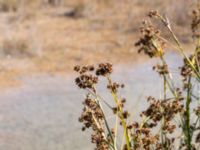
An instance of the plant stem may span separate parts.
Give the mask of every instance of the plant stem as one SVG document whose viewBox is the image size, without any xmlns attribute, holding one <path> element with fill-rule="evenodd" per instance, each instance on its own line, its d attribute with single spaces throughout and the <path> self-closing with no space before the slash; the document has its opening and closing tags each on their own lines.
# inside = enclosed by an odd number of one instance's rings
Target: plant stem
<svg viewBox="0 0 200 150">
<path fill-rule="evenodd" d="M 166 141 L 166 135 L 164 131 L 163 130 L 164 125 L 165 127 L 166 121 L 165 117 L 162 118 L 161 131 L 161 136 L 163 148 L 166 150 L 168 150 L 168 147 Z M 163 81 L 164 95 L 164 100 L 166 100 L 166 96 L 168 96 L 166 94 L 167 90 L 166 92 L 167 88 L 167 80 L 165 75 L 163 75 Z M 163 65 L 165 65 L 164 63 Z"/>
<path fill-rule="evenodd" d="M 190 66 L 193 70 L 197 76 L 198 81 L 200 82 L 200 74 L 194 65 L 191 61 L 186 55 L 184 52 L 184 50 L 177 37 L 174 33 L 171 27 L 170 26 L 169 22 L 162 16 L 161 15 L 157 15 L 157 16 L 163 23 L 167 28 L 171 34 L 175 42 L 178 47 L 179 52 L 180 52 L 187 61 Z"/>
<path fill-rule="evenodd" d="M 100 108 L 102 111 L 103 116 L 105 123 L 106 128 L 111 139 L 113 145 L 110 146 L 115 150 L 117 150 L 117 147 L 116 149 L 115 144 L 113 136 L 110 128 L 108 122 L 106 118 L 106 116 L 104 112 L 104 110 L 100 102 L 101 97 L 97 94 L 96 90 L 92 91 L 88 90 L 89 93 L 93 95 L 96 99 L 95 99 L 97 104 L 98 104 Z"/>
<path fill-rule="evenodd" d="M 120 106 L 119 105 L 119 100 L 117 94 L 118 93 L 112 90 L 111 93 L 114 99 L 118 109 L 118 105 L 119 106 L 119 115 L 120 117 L 118 118 L 121 118 L 122 125 L 124 129 L 125 138 L 126 140 L 127 150 L 131 150 L 130 144 L 130 140 L 127 128 L 127 124 L 123 115 L 123 108 Z M 110 78 L 108 76 L 107 78 L 110 86 L 111 84 L 112 86 L 112 82 Z"/>
<path fill-rule="evenodd" d="M 185 117 L 186 131 L 186 141 L 188 150 L 191 150 L 192 149 L 191 144 L 191 140 L 192 136 L 191 138 L 190 122 L 190 111 L 191 97 L 191 75 L 188 80 L 187 96 L 186 105 L 186 115 L 185 113 L 186 117 L 185 115 L 186 119 Z"/>
<path fill-rule="evenodd" d="M 116 150 L 117 148 L 117 139 L 118 125 L 118 111 L 116 117 L 115 130 L 114 135 L 115 133 L 114 146 Z"/>
</svg>

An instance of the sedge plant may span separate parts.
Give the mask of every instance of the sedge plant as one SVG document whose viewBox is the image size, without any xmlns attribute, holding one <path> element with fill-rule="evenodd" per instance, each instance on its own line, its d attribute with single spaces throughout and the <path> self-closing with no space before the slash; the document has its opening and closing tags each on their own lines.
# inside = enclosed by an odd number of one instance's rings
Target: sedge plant
<svg viewBox="0 0 200 150">
<path fill-rule="evenodd" d="M 138 47 L 138 52 L 147 55 L 151 58 L 156 58 L 160 60 L 159 64 L 153 66 L 153 70 L 155 70 L 163 81 L 163 96 L 160 98 L 149 96 L 147 99 L 148 107 L 140 113 L 141 121 L 134 120 L 134 118 L 130 118 L 129 111 L 125 109 L 126 99 L 119 97 L 119 90 L 125 86 L 113 81 L 111 75 L 113 72 L 112 64 L 108 63 L 102 63 L 97 65 L 79 66 L 75 66 L 74 70 L 78 73 L 78 77 L 75 80 L 77 86 L 87 92 L 83 105 L 83 111 L 79 119 L 79 120 L 83 125 L 82 130 L 90 129 L 92 130 L 91 141 L 95 146 L 95 150 L 177 150 L 196 150 L 200 149 L 200 108 L 198 91 L 194 88 L 200 84 L 200 35 L 198 31 L 200 24 L 200 5 L 197 5 L 197 9 L 193 11 L 193 15 L 191 24 L 191 28 L 193 35 L 194 42 L 196 47 L 189 55 L 185 51 L 181 43 L 173 30 L 168 19 L 155 10 L 148 13 L 149 20 L 143 22 L 141 29 L 141 37 L 135 45 Z M 183 65 L 179 67 L 179 75 L 182 80 L 181 86 L 176 85 L 167 61 L 165 55 L 168 43 L 170 43 L 167 39 L 163 37 L 161 32 L 153 23 L 155 20 L 160 21 L 170 34 L 173 41 L 172 43 L 183 59 Z M 112 97 L 115 105 L 111 105 L 107 101 L 103 99 L 97 90 L 96 86 L 100 82 L 99 78 L 104 78 L 107 82 L 107 87 L 104 88 Z M 105 104 L 115 116 L 115 125 L 111 126 L 102 104 Z M 118 131 L 122 128 L 123 134 Z"/>
</svg>

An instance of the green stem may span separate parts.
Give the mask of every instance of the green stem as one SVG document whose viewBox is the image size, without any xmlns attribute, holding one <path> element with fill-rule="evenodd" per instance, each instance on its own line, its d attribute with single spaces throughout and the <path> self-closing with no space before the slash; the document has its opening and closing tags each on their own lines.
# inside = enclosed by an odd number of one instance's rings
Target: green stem
<svg viewBox="0 0 200 150">
<path fill-rule="evenodd" d="M 180 52 L 187 61 L 190 66 L 193 70 L 197 76 L 199 78 L 197 78 L 200 83 L 200 74 L 194 65 L 191 61 L 186 55 L 184 52 L 184 50 L 179 41 L 177 37 L 174 33 L 166 19 L 162 18 L 164 17 L 160 15 L 158 15 L 158 17 L 163 23 L 167 28 L 171 34 L 175 42 L 178 47 L 179 52 Z"/>
<path fill-rule="evenodd" d="M 117 132 L 118 132 L 118 114 L 116 115 L 116 123 L 115 123 L 115 139 L 114 139 L 114 147 L 115 147 L 115 149 L 117 149 Z M 117 112 L 118 113 L 118 112 Z"/>
<path fill-rule="evenodd" d="M 166 150 L 168 150 L 168 147 L 166 141 L 166 134 L 163 130 L 164 125 L 165 127 L 166 122 L 165 117 L 162 118 L 161 133 L 161 137 L 163 148 Z M 163 83 L 164 89 L 164 100 L 166 100 L 167 96 L 166 94 L 167 90 L 167 80 L 165 75 L 163 75 L 164 85 Z"/>
<path fill-rule="evenodd" d="M 119 106 L 119 100 L 116 92 L 112 91 L 111 92 L 111 93 L 114 99 L 118 109 L 118 105 L 119 107 L 119 115 L 121 119 L 122 125 L 124 129 L 125 138 L 126 140 L 127 150 L 131 150 L 130 144 L 130 140 L 127 128 L 127 124 L 123 115 L 123 108 Z M 108 76 L 107 78 L 110 86 L 111 84 L 112 86 L 112 82 L 110 78 Z"/>
<path fill-rule="evenodd" d="M 166 97 L 167 85 L 167 81 L 166 76 L 163 76 L 164 82 L 164 100 L 165 100 L 167 96 Z"/>
<path fill-rule="evenodd" d="M 186 131 L 186 141 L 188 149 L 189 150 L 193 149 L 192 148 L 191 143 L 192 136 L 191 138 L 190 122 L 190 111 L 191 97 L 191 75 L 188 80 L 188 86 L 187 93 L 186 108 L 186 115 L 185 113 L 186 117 L 185 115 L 186 119 L 185 117 Z"/>
</svg>

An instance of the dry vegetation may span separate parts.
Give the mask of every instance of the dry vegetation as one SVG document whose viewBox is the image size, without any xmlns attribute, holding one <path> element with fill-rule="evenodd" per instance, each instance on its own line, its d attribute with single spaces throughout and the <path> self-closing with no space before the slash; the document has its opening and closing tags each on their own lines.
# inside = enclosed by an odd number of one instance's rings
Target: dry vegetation
<svg viewBox="0 0 200 150">
<path fill-rule="evenodd" d="M 188 31 L 183 28 L 184 26 L 188 26 L 185 16 L 189 15 L 189 9 L 194 4 L 188 0 L 176 0 L 178 1 L 169 0 L 164 2 L 160 0 L 151 1 L 147 0 L 142 1 L 138 0 L 77 0 L 73 1 L 69 0 L 57 0 L 56 2 L 53 0 L 0 0 L 0 29 L 1 33 L 0 42 L 1 49 L 0 51 L 2 67 L 4 71 L 9 73 L 10 71 L 18 69 L 23 73 L 44 72 L 64 72 L 72 70 L 71 66 L 75 64 L 91 63 L 109 60 L 110 62 L 121 63 L 125 63 L 135 60 L 139 60 L 136 52 L 133 46 L 138 34 L 138 29 L 141 23 L 141 18 L 145 16 L 149 9 L 155 9 L 161 10 L 177 25 L 176 30 L 180 37 L 185 37 L 182 39 L 186 45 L 190 45 L 190 36 Z"/>
<path fill-rule="evenodd" d="M 148 96 L 147 101 L 148 105 L 146 109 L 142 110 L 133 117 L 131 114 L 137 106 L 133 106 L 133 109 L 127 109 L 126 104 L 127 100 L 121 96 L 121 89 L 126 86 L 113 80 L 112 75 L 113 71 L 112 64 L 108 63 L 101 63 L 97 65 L 75 66 L 74 70 L 79 74 L 75 80 L 75 84 L 86 93 L 83 103 L 83 108 L 79 120 L 82 124 L 82 131 L 90 130 L 91 137 L 90 142 L 95 145 L 95 150 L 200 150 L 200 107 L 199 102 L 200 98 L 199 94 L 200 72 L 200 1 L 198 1 L 197 8 L 193 10 L 190 23 L 191 24 L 190 28 L 194 43 L 194 49 L 190 48 L 190 55 L 187 54 L 182 44 L 184 42 L 177 37 L 168 18 L 158 12 L 153 10 L 148 13 L 148 19 L 143 21 L 141 28 L 140 27 L 141 36 L 135 44 L 138 49 L 138 53 L 147 55 L 150 58 L 156 58 L 160 61 L 151 68 L 158 73 L 161 79 L 162 87 L 160 87 L 157 83 L 153 85 L 154 88 L 159 87 L 163 91 L 155 96 Z M 173 73 L 172 68 L 168 67 L 169 62 L 166 58 L 166 52 L 169 48 L 169 43 L 173 44 L 178 53 L 181 57 L 183 62 L 177 69 L 177 73 Z M 104 78 L 106 82 L 104 90 L 99 90 L 98 85 L 102 82 L 102 78 Z M 108 92 L 112 97 L 105 99 L 104 100 L 103 93 Z M 107 115 L 107 108 L 113 115 Z M 108 100 L 113 99 L 114 104 Z M 138 101 L 135 99 L 131 99 L 131 101 Z M 144 101 L 140 102 L 145 105 Z M 160 25 L 158 29 L 158 21 Z M 178 74 L 178 78 L 174 77 Z M 152 93 L 151 89 L 148 93 Z M 137 119 L 138 115 L 140 119 Z"/>
</svg>

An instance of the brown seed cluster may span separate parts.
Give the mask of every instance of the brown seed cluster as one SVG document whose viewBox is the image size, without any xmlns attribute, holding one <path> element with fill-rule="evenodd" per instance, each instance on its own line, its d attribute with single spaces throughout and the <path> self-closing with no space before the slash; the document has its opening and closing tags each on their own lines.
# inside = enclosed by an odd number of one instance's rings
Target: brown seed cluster
<svg viewBox="0 0 200 150">
<path fill-rule="evenodd" d="M 74 70 L 80 74 L 80 76 L 75 79 L 75 82 L 78 87 L 84 89 L 88 88 L 89 89 L 93 89 L 93 86 L 98 83 L 98 78 L 91 73 L 93 70 L 94 72 L 94 66 L 87 66 L 79 67 L 81 66 L 76 66 L 75 65 Z"/>
<path fill-rule="evenodd" d="M 84 102 L 83 103 L 84 106 L 83 111 L 79 120 L 83 125 L 82 130 L 85 131 L 85 130 L 90 128 L 93 132 L 91 135 L 91 142 L 95 144 L 96 145 L 95 150 L 109 150 L 111 145 L 111 135 L 107 133 L 106 126 L 105 117 L 99 101 L 97 98 L 97 94 L 95 98 L 96 91 L 95 86 L 98 82 L 98 76 L 106 76 L 112 73 L 112 65 L 108 63 L 102 63 L 97 66 L 98 67 L 90 66 L 82 66 L 84 67 L 78 66 L 74 66 L 74 70 L 79 73 L 79 75 L 75 80 L 76 85 L 80 88 L 83 89 L 90 89 L 93 95 L 89 94 L 88 94 Z M 112 136 L 114 136 L 114 132 L 112 132 Z"/>
<path fill-rule="evenodd" d="M 108 75 L 112 73 L 112 65 L 109 63 L 101 63 L 101 65 L 100 63 L 96 69 L 93 65 L 87 66 L 82 66 L 84 67 L 79 66 L 75 66 L 74 69 L 75 71 L 79 73 L 79 78 L 78 76 L 75 80 L 75 82 L 79 88 L 86 89 L 86 88 L 94 90 L 94 85 L 98 83 L 98 76 L 104 76 Z M 115 87 L 117 86 L 116 84 Z"/>
<path fill-rule="evenodd" d="M 125 98 L 121 99 L 118 103 L 118 106 L 112 108 L 113 113 L 116 114 L 117 114 L 118 111 L 119 113 L 120 108 L 124 108 L 125 102 L 126 104 L 126 99 Z M 128 114 L 123 116 L 127 118 L 129 115 L 128 113 L 127 113 Z M 125 112 L 124 111 L 124 113 L 125 113 Z"/>
<path fill-rule="evenodd" d="M 150 18 L 158 16 L 158 11 L 154 10 L 151 10 L 148 14 L 148 15 Z"/>
<path fill-rule="evenodd" d="M 82 74 L 83 74 L 90 71 L 94 71 L 94 69 L 95 69 L 93 65 L 89 66 L 85 66 L 81 67 L 77 65 L 77 66 L 74 67 L 74 70 L 79 73 Z"/>
<path fill-rule="evenodd" d="M 183 81 L 184 85 L 183 89 L 187 89 L 188 87 L 188 83 L 187 82 L 189 78 L 194 72 L 194 71 L 186 58 L 184 58 L 183 62 L 184 60 L 184 63 L 182 67 L 180 67 L 181 72 L 180 70 L 180 73 L 183 78 Z M 189 59 L 192 63 L 194 59 L 194 56 L 191 55 L 189 58 Z M 195 63 L 194 66 L 197 66 L 195 64 L 197 63 Z M 199 67 L 194 67 L 197 68 Z"/>
<path fill-rule="evenodd" d="M 157 100 L 154 98 L 149 96 L 148 101 L 150 104 L 150 106 L 141 114 L 143 115 L 150 118 L 150 120 L 148 126 L 151 127 L 157 126 L 160 121 L 164 118 L 165 120 L 165 124 L 164 124 L 162 129 L 167 132 L 171 134 L 175 130 L 176 126 L 172 124 L 171 123 L 171 122 L 175 116 L 175 115 L 184 111 L 184 106 L 182 103 L 183 98 L 181 97 L 177 99 L 165 100 Z"/>
<path fill-rule="evenodd" d="M 133 148 L 135 150 L 145 149 L 146 150 L 151 150 L 152 147 L 154 147 L 157 149 L 155 150 L 159 150 L 160 145 L 159 144 L 159 135 L 157 134 L 153 135 L 152 132 L 151 128 L 147 126 L 146 125 L 145 123 L 142 127 L 138 122 L 135 122 L 127 127 L 131 132 L 131 137 L 134 141 Z"/>
<path fill-rule="evenodd" d="M 168 65 L 167 64 L 161 65 L 157 64 L 157 65 L 153 67 L 153 70 L 157 71 L 160 75 L 162 75 L 169 74 Z"/>
<path fill-rule="evenodd" d="M 96 75 L 99 76 L 105 76 L 111 74 L 113 70 L 112 67 L 113 66 L 109 63 L 103 63 L 99 64 L 98 68 L 96 70 Z"/>
<path fill-rule="evenodd" d="M 83 104 L 84 106 L 84 108 L 80 118 L 79 117 L 79 121 L 83 123 L 84 124 L 82 128 L 83 131 L 86 131 L 84 130 L 90 128 L 94 131 L 93 132 L 91 136 L 91 142 L 95 144 L 96 144 L 96 150 L 109 150 L 109 142 L 110 142 L 109 138 L 105 133 L 105 123 L 104 116 L 103 112 L 101 108 L 96 100 L 90 98 L 89 95 L 88 95 Z"/>
<path fill-rule="evenodd" d="M 143 25 L 140 29 L 141 34 L 142 32 L 143 37 L 139 39 L 140 40 L 135 43 L 135 46 L 139 47 L 138 53 L 144 52 L 144 53 L 150 57 L 150 58 L 160 56 L 164 54 L 163 50 L 165 43 L 158 37 L 160 37 L 160 33 L 159 30 L 155 29 L 153 25 L 150 23 L 145 21 L 144 20 Z"/>
<path fill-rule="evenodd" d="M 96 101 L 91 99 L 88 97 L 87 97 L 84 102 L 85 103 L 83 103 L 85 107 L 84 106 L 83 112 L 80 118 L 79 117 L 79 121 L 84 123 L 83 131 L 84 130 L 87 128 L 89 128 L 93 126 L 97 126 L 96 125 L 94 121 L 94 118 L 96 118 L 99 123 L 102 124 L 103 124 L 103 114 L 99 106 Z"/>
<path fill-rule="evenodd" d="M 75 81 L 77 85 L 81 88 L 86 89 L 87 88 L 92 89 L 94 84 L 97 84 L 98 80 L 98 78 L 94 76 L 90 75 L 82 74 L 81 76 L 76 78 Z"/>
<path fill-rule="evenodd" d="M 109 85 L 108 83 L 107 88 L 113 92 L 114 93 L 118 92 L 119 87 L 120 88 L 124 88 L 124 84 L 120 84 L 115 82 L 110 84 Z"/>
<path fill-rule="evenodd" d="M 142 112 L 141 116 L 146 116 L 144 117 L 149 118 L 147 122 L 144 123 L 142 127 L 136 122 L 129 127 L 129 129 L 131 129 L 135 131 L 132 135 L 133 139 L 135 139 L 136 143 L 135 144 L 135 148 L 139 150 L 140 148 L 144 149 L 151 150 L 153 146 L 156 150 L 162 150 L 164 145 L 160 141 L 162 137 L 158 134 L 153 135 L 153 128 L 158 127 L 164 119 L 164 124 L 162 124 L 162 130 L 167 134 L 172 134 L 175 130 L 178 127 L 172 123 L 172 121 L 175 117 L 175 115 L 184 111 L 183 107 L 184 107 L 182 103 L 183 99 L 180 94 L 181 94 L 179 91 L 180 98 L 173 99 L 167 100 L 158 100 L 152 97 L 148 97 L 148 101 L 150 105 L 146 110 Z M 175 138 L 165 136 L 165 144 L 169 146 L 171 145 L 172 146 L 174 142 Z"/>
</svg>

